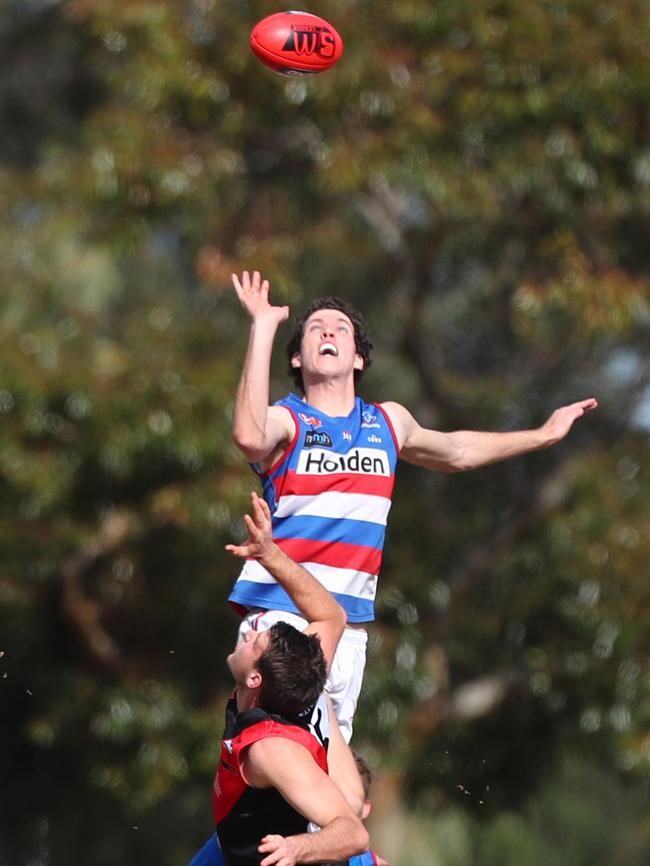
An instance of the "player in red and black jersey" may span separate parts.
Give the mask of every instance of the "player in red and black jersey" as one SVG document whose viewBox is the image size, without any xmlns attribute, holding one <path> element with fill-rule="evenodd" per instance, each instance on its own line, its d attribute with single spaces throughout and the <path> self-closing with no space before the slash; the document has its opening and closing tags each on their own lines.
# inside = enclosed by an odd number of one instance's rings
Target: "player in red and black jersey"
<svg viewBox="0 0 650 866">
<path fill-rule="evenodd" d="M 235 692 L 229 704 L 220 761 L 213 790 L 213 808 L 223 860 L 229 866 L 292 866 L 296 863 L 319 863 L 345 860 L 368 849 L 368 835 L 360 821 L 363 790 L 354 761 L 341 736 L 322 693 L 330 664 L 345 624 L 345 613 L 331 595 L 306 571 L 287 556 L 272 540 L 270 513 L 265 501 L 252 493 L 252 516 L 245 516 L 249 537 L 243 545 L 229 545 L 227 550 L 240 557 L 256 557 L 286 589 L 309 624 L 304 633 L 283 622 L 259 633 L 252 628 L 228 657 L 228 665 L 236 683 Z M 325 743 L 328 738 L 335 765 L 330 778 Z M 308 833 L 309 822 L 322 829 Z"/>
</svg>

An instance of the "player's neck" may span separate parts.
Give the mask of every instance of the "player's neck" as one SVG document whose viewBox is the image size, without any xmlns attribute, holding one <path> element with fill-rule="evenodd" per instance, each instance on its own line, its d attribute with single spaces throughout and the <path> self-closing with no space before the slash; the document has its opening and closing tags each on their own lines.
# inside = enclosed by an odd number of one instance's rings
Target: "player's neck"
<svg viewBox="0 0 650 866">
<path fill-rule="evenodd" d="M 307 384 L 305 390 L 305 400 L 311 406 L 332 417 L 345 416 L 349 415 L 355 404 L 354 382 L 343 383 L 337 379 Z"/>
<path fill-rule="evenodd" d="M 252 690 L 244 686 L 240 686 L 236 686 L 234 695 L 238 713 L 248 710 L 255 709 L 259 704 L 258 698 L 259 694 L 259 690 Z"/>
</svg>

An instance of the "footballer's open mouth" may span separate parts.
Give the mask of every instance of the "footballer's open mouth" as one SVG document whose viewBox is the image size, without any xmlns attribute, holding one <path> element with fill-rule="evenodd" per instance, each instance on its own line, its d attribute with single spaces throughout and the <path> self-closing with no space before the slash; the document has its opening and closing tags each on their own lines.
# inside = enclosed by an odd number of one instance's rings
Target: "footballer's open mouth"
<svg viewBox="0 0 650 866">
<path fill-rule="evenodd" d="M 336 357 L 338 356 L 338 349 L 334 344 L 328 342 L 322 343 L 319 348 L 319 355 L 326 355 Z"/>
</svg>

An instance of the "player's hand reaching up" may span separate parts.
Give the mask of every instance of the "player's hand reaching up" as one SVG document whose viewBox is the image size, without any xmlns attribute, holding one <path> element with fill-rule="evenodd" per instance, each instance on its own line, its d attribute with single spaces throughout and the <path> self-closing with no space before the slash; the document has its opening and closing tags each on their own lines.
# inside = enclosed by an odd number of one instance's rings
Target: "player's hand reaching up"
<svg viewBox="0 0 650 866">
<path fill-rule="evenodd" d="M 235 290 L 242 305 L 253 321 L 269 321 L 277 326 L 289 317 L 289 306 L 273 306 L 269 301 L 269 281 L 261 278 L 259 271 L 253 271 L 252 278 L 248 271 L 244 271 L 240 279 L 236 274 L 232 274 L 232 279 Z"/>
<path fill-rule="evenodd" d="M 225 549 L 234 555 L 243 558 L 252 557 L 258 559 L 267 555 L 273 546 L 271 516 L 268 504 L 257 493 L 251 492 L 251 515 L 244 515 L 244 521 L 249 534 L 247 539 L 242 545 L 226 545 Z"/>
</svg>

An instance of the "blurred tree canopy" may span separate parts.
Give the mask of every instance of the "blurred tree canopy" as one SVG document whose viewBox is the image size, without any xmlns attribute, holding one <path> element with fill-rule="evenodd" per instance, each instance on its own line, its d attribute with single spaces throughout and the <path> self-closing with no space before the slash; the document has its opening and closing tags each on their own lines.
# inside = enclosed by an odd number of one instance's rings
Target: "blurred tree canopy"
<svg viewBox="0 0 650 866">
<path fill-rule="evenodd" d="M 271 279 L 274 299 L 298 308 L 322 293 L 342 294 L 366 312 L 377 348 L 363 396 L 405 402 L 423 424 L 446 430 L 536 427 L 560 404 L 595 394 L 601 405 L 557 448 L 464 475 L 442 476 L 404 465 L 399 474 L 355 739 L 379 769 L 376 834 L 394 865 L 414 863 L 389 818 L 406 805 L 436 818 L 440 835 L 425 839 L 431 862 L 520 863 L 547 863 L 554 853 L 537 833 L 562 825 L 548 793 L 555 777 L 585 838 L 618 810 L 579 804 L 581 787 L 630 795 L 625 863 L 647 863 L 650 839 L 641 807 L 650 779 L 650 585 L 648 581 L 650 498 L 650 18 L 645 0 L 439 0 L 332 0 L 307 5 L 339 29 L 347 50 L 336 69 L 315 78 L 282 78 L 259 65 L 247 48 L 254 22 L 279 7 L 251 0 L 5 0 L 0 7 L 0 527 L 4 555 L 0 568 L 0 862 L 4 864 L 184 864 L 210 829 L 209 794 L 224 699 L 230 686 L 223 659 L 235 636 L 236 618 L 224 602 L 237 567 L 222 550 L 239 532 L 253 477 L 230 442 L 230 414 L 248 326 L 229 287 L 231 272 L 256 267 Z M 568 864 L 624 862 L 604 843 L 569 855 Z M 278 396 L 288 389 L 279 351 L 273 385 Z M 525 847 L 517 843 L 525 823 L 532 829 Z"/>
</svg>

